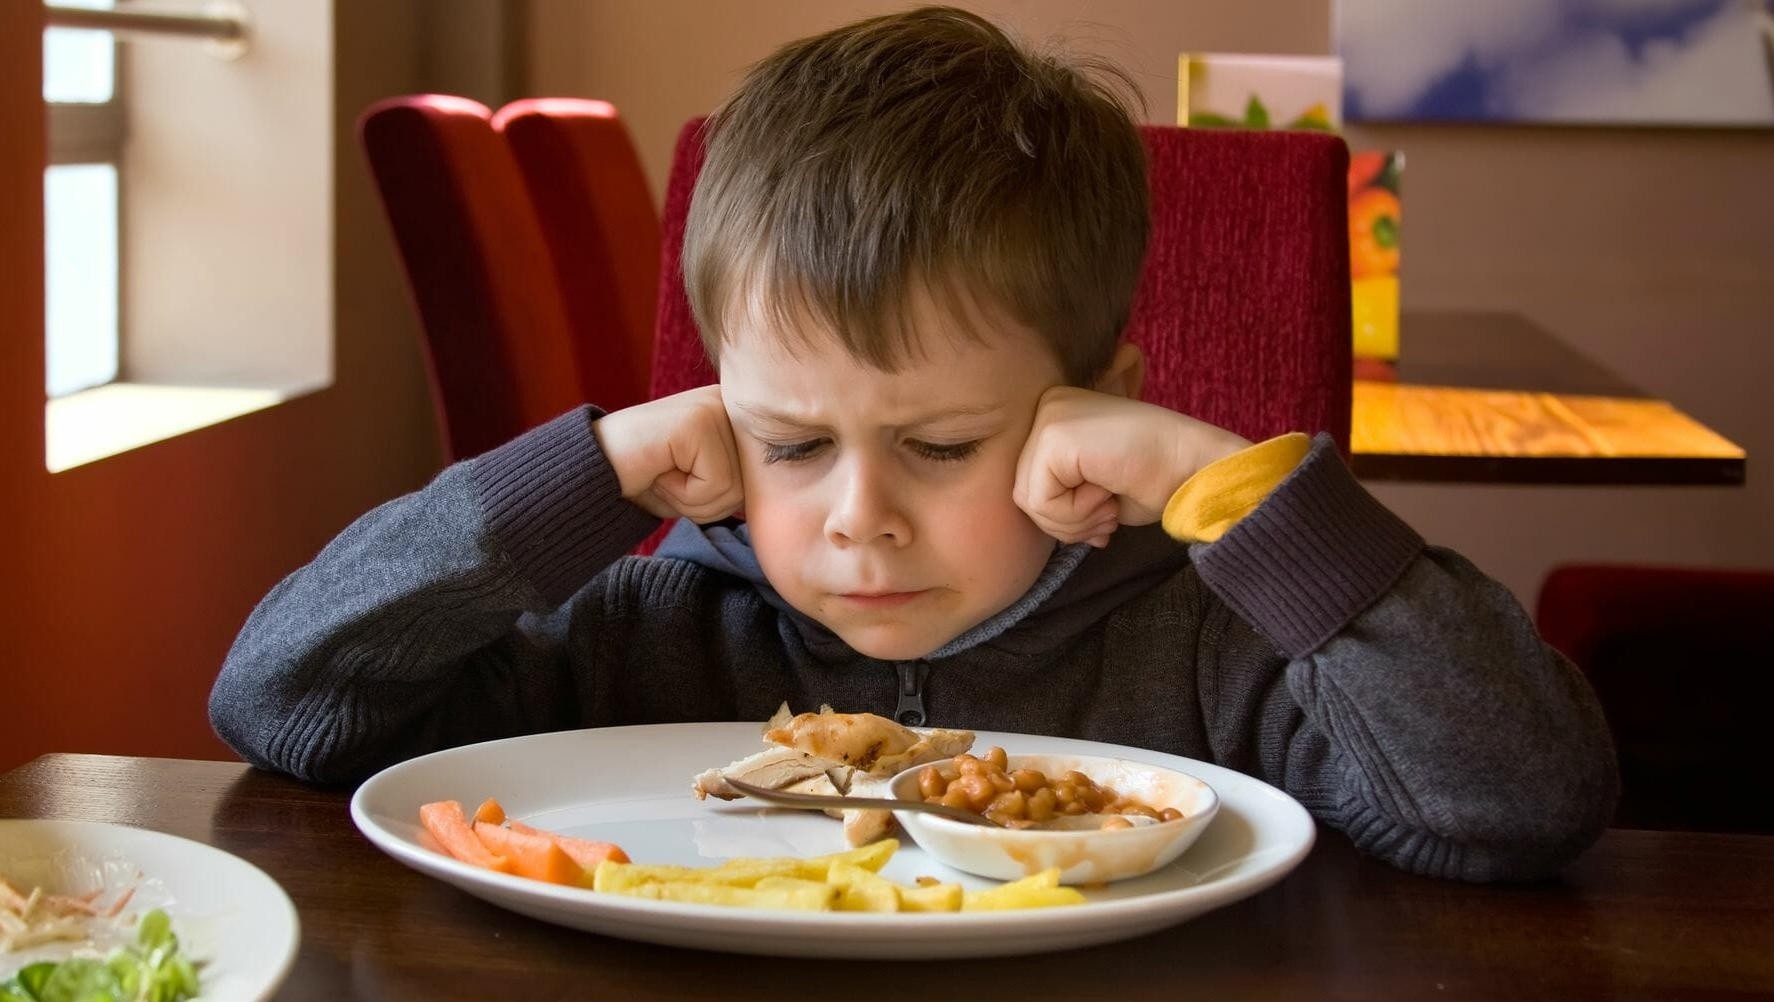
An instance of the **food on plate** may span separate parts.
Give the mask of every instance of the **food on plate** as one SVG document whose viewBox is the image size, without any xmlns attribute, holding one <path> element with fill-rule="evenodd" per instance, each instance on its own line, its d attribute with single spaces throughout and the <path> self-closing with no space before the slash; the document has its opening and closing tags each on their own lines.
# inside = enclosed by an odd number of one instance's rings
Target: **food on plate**
<svg viewBox="0 0 1774 1002">
<path fill-rule="evenodd" d="M 1011 910 L 1069 905 L 1084 902 L 1084 896 L 1077 889 L 1059 885 L 1061 870 L 1056 867 L 983 891 L 967 892 L 964 896 L 962 911 Z"/>
<path fill-rule="evenodd" d="M 134 895 L 134 887 L 126 888 L 109 905 L 101 906 L 96 903 L 103 891 L 97 890 L 78 896 L 47 893 L 41 886 L 34 887 L 27 895 L 5 878 L 0 878 L 0 954 L 57 941 L 85 941 L 91 936 L 90 920 L 95 918 L 114 919 Z"/>
<path fill-rule="evenodd" d="M 465 863 L 500 872 L 515 872 L 511 861 L 487 848 L 472 828 L 459 802 L 451 800 L 423 804 L 420 809 L 420 819 L 425 830 L 431 835 L 443 852 Z"/>
<path fill-rule="evenodd" d="M 695 776 L 691 790 L 700 800 L 708 796 L 731 800 L 743 796 L 724 781 L 729 777 L 774 790 L 832 795 L 885 796 L 886 783 L 893 775 L 919 764 L 951 758 L 968 750 L 975 739 L 972 731 L 934 729 L 916 731 L 872 713 L 838 713 L 823 705 L 818 713 L 791 714 L 785 702 L 764 728 L 765 750 Z M 888 811 L 850 809 L 832 813 L 843 818 L 846 839 L 851 846 L 865 845 L 888 836 L 893 820 Z"/>
<path fill-rule="evenodd" d="M 168 915 L 156 908 L 141 916 L 133 941 L 101 956 L 78 955 L 57 961 L 47 960 L 30 963 L 0 982 L 0 1002 L 183 1002 L 196 997 L 200 989 L 196 963 L 181 952 Z M 21 926 L 29 927 L 39 910 L 67 909 L 56 919 L 76 921 L 81 927 L 77 941 L 89 944 L 97 930 L 90 924 L 115 918 L 116 912 L 106 915 L 90 907 L 97 894 L 71 898 L 44 894 L 39 887 L 26 896 L 2 880 L 4 906 L 0 908 L 0 925 L 9 937 Z M 10 939 L 7 949 L 55 941 Z M 58 932 L 55 939 L 69 938 Z"/>
<path fill-rule="evenodd" d="M 1025 828 L 1050 821 L 1056 816 L 1092 814 L 1145 816 L 1157 821 L 1180 820 L 1184 815 L 1174 807 L 1156 808 L 1117 793 L 1112 787 L 1098 785 L 1086 774 L 1073 770 L 1054 780 L 1035 769 L 1008 770 L 1008 756 L 1002 748 L 993 746 L 983 756 L 957 755 L 948 771 L 933 763 L 917 773 L 918 791 L 923 800 L 978 813 L 1005 827 Z M 1105 829 L 1132 827 L 1125 817 L 1110 816 L 1100 826 Z"/>
<path fill-rule="evenodd" d="M 421 805 L 420 822 L 439 850 L 463 862 L 483 868 L 557 884 L 591 887 L 593 874 L 600 863 L 609 860 L 626 863 L 629 857 L 618 845 L 560 835 L 509 819 L 497 801 L 490 799 L 482 803 L 470 820 L 459 801 L 445 800 Z"/>
<path fill-rule="evenodd" d="M 605 861 L 596 869 L 594 888 L 601 892 L 658 900 L 739 907 L 821 911 L 938 912 L 1044 907 L 1082 903 L 1085 899 L 1076 889 L 1059 887 L 1057 869 L 984 891 L 965 891 L 959 884 L 920 881 L 916 886 L 906 886 L 878 875 L 900 844 L 888 838 L 845 852 L 810 858 L 735 858 L 711 867 L 653 866 Z"/>
</svg>

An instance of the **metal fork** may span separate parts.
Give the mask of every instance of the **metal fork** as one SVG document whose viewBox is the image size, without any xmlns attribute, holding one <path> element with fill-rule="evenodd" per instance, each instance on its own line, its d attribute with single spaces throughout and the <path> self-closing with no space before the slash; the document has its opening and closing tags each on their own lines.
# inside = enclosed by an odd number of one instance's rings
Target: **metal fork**
<svg viewBox="0 0 1774 1002">
<path fill-rule="evenodd" d="M 762 802 L 793 809 L 820 810 L 833 808 L 848 809 L 873 809 L 919 811 L 935 814 L 961 822 L 996 828 L 1007 827 L 981 814 L 951 806 L 908 800 L 808 794 L 768 789 L 728 777 L 723 777 L 727 784 L 750 797 Z"/>
</svg>

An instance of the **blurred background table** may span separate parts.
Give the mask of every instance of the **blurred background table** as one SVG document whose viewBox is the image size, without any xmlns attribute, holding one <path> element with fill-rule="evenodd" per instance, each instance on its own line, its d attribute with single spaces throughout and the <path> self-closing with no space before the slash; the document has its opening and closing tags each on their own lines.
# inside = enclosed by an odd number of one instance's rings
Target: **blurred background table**
<svg viewBox="0 0 1774 1002">
<path fill-rule="evenodd" d="M 1125 942 L 1046 955 L 930 962 L 791 960 L 714 953 L 634 943 L 557 927 L 496 908 L 386 857 L 354 828 L 348 812 L 350 790 L 316 788 L 234 763 L 88 755 L 47 755 L 0 777 L 0 816 L 113 822 L 154 829 L 204 842 L 248 860 L 280 882 L 299 910 L 302 937 L 297 962 L 276 998 L 282 1002 L 603 998 L 779 1001 L 799 983 L 853 1002 L 931 998 L 991 998 L 1244 999 L 1767 998 L 1774 987 L 1774 837 L 1612 830 L 1556 880 L 1520 885 L 1474 885 L 1409 875 L 1358 853 L 1347 838 L 1322 826 L 1310 856 L 1275 887 L 1180 925 Z"/>
<path fill-rule="evenodd" d="M 1637 389 L 1522 316 L 1507 313 L 1405 312 L 1401 319 L 1401 352 L 1396 381 L 1356 379 L 1353 398 L 1352 465 L 1358 477 L 1371 480 L 1541 484 L 1654 485 L 1740 485 L 1745 481 L 1746 452 L 1671 404 Z"/>
</svg>

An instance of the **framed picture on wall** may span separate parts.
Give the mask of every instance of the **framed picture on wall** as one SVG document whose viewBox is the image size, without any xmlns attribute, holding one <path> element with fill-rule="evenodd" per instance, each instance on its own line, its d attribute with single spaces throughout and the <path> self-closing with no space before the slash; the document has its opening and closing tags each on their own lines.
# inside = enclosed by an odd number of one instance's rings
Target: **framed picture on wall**
<svg viewBox="0 0 1774 1002">
<path fill-rule="evenodd" d="M 1347 122 L 1454 122 L 1735 127 L 1774 127 L 1774 0 L 1386 0 L 1334 0 L 1336 46 L 1344 62 L 1343 114 Z"/>
</svg>

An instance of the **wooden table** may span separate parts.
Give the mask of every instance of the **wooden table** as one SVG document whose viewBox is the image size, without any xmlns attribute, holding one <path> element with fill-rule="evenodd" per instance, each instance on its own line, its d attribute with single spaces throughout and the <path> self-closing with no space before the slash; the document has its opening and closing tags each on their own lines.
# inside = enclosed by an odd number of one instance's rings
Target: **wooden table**
<svg viewBox="0 0 1774 1002">
<path fill-rule="evenodd" d="M 1405 312 L 1396 382 L 1357 380 L 1353 389 L 1352 468 L 1363 479 L 1444 482 L 1567 484 L 1646 484 L 1737 485 L 1745 482 L 1746 452 L 1667 402 L 1647 395 L 1565 345 L 1543 329 L 1515 314 Z"/>
<path fill-rule="evenodd" d="M 386 858 L 355 830 L 348 816 L 348 791 L 318 789 L 231 763 L 51 754 L 0 777 L 0 815 L 126 823 L 197 839 L 243 857 L 271 874 L 295 900 L 303 927 L 300 956 L 279 1000 L 630 999 L 782 999 L 802 991 L 854 1002 L 878 998 L 902 1002 L 922 984 L 926 998 L 1245 999 L 1504 999 L 1573 998 L 1737 999 L 1774 994 L 1774 837 L 1611 831 L 1557 881 L 1523 886 L 1475 886 L 1412 876 L 1358 855 L 1346 838 L 1325 828 L 1308 860 L 1278 885 L 1241 902 L 1138 940 L 1044 956 L 922 963 L 771 960 L 637 944 L 559 928 L 503 911 Z"/>
</svg>

